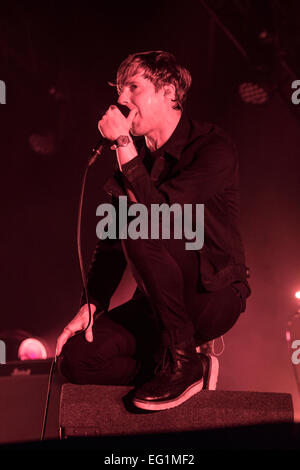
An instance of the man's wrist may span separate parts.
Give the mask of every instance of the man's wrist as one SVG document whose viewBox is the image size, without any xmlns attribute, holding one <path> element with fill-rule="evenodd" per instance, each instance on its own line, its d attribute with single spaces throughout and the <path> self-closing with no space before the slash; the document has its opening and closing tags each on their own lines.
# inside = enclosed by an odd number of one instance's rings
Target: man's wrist
<svg viewBox="0 0 300 470">
<path fill-rule="evenodd" d="M 130 138 L 129 142 L 125 145 L 116 147 L 116 151 L 118 163 L 119 165 L 120 171 L 122 171 L 122 165 L 123 165 L 131 160 L 137 156 L 138 154 L 137 150 L 131 137 Z"/>
<path fill-rule="evenodd" d="M 127 135 L 120 135 L 113 143 L 113 144 L 115 148 L 116 149 L 120 147 L 126 147 L 131 141 L 132 143 L 132 139 L 130 135 L 126 134 Z"/>
</svg>

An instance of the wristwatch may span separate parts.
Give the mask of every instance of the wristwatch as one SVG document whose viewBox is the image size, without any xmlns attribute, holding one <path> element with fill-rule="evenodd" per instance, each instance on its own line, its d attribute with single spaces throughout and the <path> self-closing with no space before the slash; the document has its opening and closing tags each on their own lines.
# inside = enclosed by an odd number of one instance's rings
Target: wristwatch
<svg viewBox="0 0 300 470">
<path fill-rule="evenodd" d="M 125 147 L 130 143 L 130 139 L 129 136 L 125 135 L 120 135 L 113 143 L 115 147 L 116 148 L 121 147 Z"/>
</svg>

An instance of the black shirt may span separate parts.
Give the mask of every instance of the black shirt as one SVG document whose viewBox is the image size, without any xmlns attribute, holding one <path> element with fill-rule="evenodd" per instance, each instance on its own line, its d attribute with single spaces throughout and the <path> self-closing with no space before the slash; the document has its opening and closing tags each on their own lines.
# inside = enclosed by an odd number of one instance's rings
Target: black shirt
<svg viewBox="0 0 300 470">
<path fill-rule="evenodd" d="M 237 152 L 229 137 L 218 126 L 208 123 L 201 123 L 189 119 L 183 114 L 174 132 L 165 144 L 155 152 L 150 153 L 145 144 L 144 138 L 135 140 L 138 155 L 122 166 L 122 173 L 117 166 L 114 175 L 110 177 L 104 186 L 104 190 L 112 196 L 112 201 L 117 208 L 118 196 L 127 195 L 126 188 L 131 188 L 138 202 L 150 207 L 152 203 L 159 204 L 166 203 L 170 206 L 175 203 L 184 204 L 204 204 L 204 246 L 199 250 L 200 258 L 200 272 L 202 284 L 207 291 L 215 291 L 232 284 L 241 297 L 245 310 L 245 299 L 250 295 L 244 251 L 239 228 L 239 173 Z M 122 251 L 120 240 L 111 240 L 107 239 L 98 241 L 89 273 L 88 288 L 92 302 L 102 309 L 109 304 L 110 298 L 119 282 L 126 266 L 126 261 Z"/>
</svg>

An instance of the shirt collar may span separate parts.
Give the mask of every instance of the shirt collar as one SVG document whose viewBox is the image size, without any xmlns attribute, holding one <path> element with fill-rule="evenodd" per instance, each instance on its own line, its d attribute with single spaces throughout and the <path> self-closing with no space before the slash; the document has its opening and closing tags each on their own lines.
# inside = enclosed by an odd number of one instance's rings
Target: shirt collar
<svg viewBox="0 0 300 470">
<path fill-rule="evenodd" d="M 150 154 L 154 157 L 165 154 L 166 153 L 179 160 L 180 157 L 184 148 L 187 144 L 190 131 L 190 123 L 185 113 L 182 113 L 181 117 L 177 125 L 169 139 L 163 144 L 160 148 Z M 143 147 L 144 153 L 149 151 L 146 146 L 144 138 L 143 140 Z"/>
<path fill-rule="evenodd" d="M 160 149 L 179 160 L 180 157 L 185 146 L 187 145 L 189 132 L 190 132 L 190 124 L 188 119 L 185 113 L 183 112 L 179 121 L 175 129 L 170 137 Z"/>
</svg>

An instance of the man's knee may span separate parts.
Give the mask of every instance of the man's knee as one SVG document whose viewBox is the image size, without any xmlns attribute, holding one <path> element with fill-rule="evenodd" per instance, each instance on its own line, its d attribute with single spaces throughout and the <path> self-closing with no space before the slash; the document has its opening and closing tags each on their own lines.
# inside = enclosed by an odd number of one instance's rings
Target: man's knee
<svg viewBox="0 0 300 470">
<path fill-rule="evenodd" d="M 84 373 L 83 375 L 80 370 L 79 365 L 75 360 L 68 355 L 64 354 L 65 355 L 61 355 L 58 359 L 58 367 L 60 372 L 63 376 L 67 380 L 72 383 L 79 384 L 85 384 L 86 382 L 84 377 Z"/>
<path fill-rule="evenodd" d="M 89 358 L 87 354 L 87 349 L 84 344 L 85 339 L 82 332 L 70 338 L 64 346 L 61 354 L 58 360 L 58 367 L 60 372 L 66 379 L 72 383 L 76 383 L 81 384 L 85 383 L 84 376 L 84 363 L 86 368 L 89 362 Z"/>
<path fill-rule="evenodd" d="M 85 360 L 81 360 L 70 355 L 70 353 L 65 353 L 60 356 L 58 362 L 58 366 L 61 374 L 71 383 L 82 385 L 88 384 L 93 385 L 127 385 L 135 376 L 139 368 L 139 364 L 137 360 L 130 356 L 122 356 L 102 357 L 99 354 L 96 359 Z"/>
<path fill-rule="evenodd" d="M 100 350 L 97 358 L 89 357 L 85 357 L 79 358 L 77 354 L 72 355 L 72 352 L 69 350 L 62 353 L 58 361 L 58 367 L 61 374 L 71 383 L 84 385 L 85 384 L 100 384 L 104 385 L 112 383 L 113 378 L 113 372 L 110 366 L 110 358 L 102 355 Z"/>
<path fill-rule="evenodd" d="M 93 327 L 93 341 L 89 342 L 86 340 L 83 332 L 77 334 L 69 339 L 63 348 L 58 363 L 59 369 L 62 375 L 72 383 L 83 384 L 93 383 L 106 384 L 111 382 L 113 372 L 110 366 L 112 359 L 121 356 L 129 357 L 134 355 L 136 348 L 136 344 L 135 339 L 132 334 L 123 327 L 107 318 L 96 321 Z"/>
</svg>

